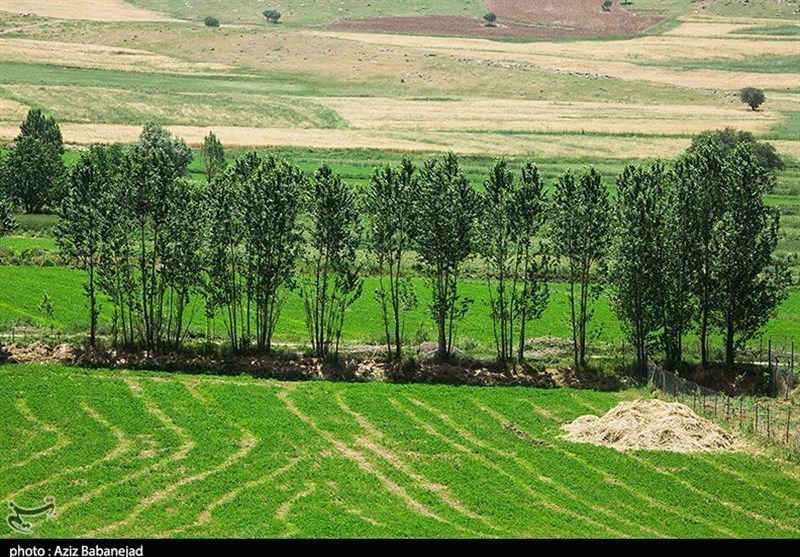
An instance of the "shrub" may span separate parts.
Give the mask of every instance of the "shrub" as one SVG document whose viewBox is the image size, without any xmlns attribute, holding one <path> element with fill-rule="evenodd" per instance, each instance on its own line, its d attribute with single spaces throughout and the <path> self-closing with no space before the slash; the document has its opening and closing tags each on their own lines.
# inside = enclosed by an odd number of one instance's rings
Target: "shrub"
<svg viewBox="0 0 800 557">
<path fill-rule="evenodd" d="M 210 16 L 206 16 L 208 17 L 205 17 L 204 22 L 205 26 L 210 27 L 219 27 L 220 23 L 218 19 L 214 17 Z"/>
<path fill-rule="evenodd" d="M 492 12 L 487 12 L 483 17 L 483 19 L 487 22 L 486 26 L 494 26 L 497 19 L 496 13 Z"/>
<path fill-rule="evenodd" d="M 278 23 L 281 17 L 281 13 L 279 11 L 272 9 L 263 11 L 263 16 L 269 21 L 274 24 Z"/>
<path fill-rule="evenodd" d="M 613 6 L 613 0 L 604 0 L 602 6 L 602 10 L 605 12 L 609 12 L 611 9 L 612 4 Z"/>
</svg>

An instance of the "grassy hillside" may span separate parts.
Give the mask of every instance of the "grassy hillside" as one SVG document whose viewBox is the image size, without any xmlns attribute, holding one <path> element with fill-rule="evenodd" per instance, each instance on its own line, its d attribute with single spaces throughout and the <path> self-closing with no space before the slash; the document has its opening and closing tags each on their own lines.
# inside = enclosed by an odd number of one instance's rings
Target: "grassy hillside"
<svg viewBox="0 0 800 557">
<path fill-rule="evenodd" d="M 103 536 L 248 537 L 276 536 L 333 537 L 469 537 L 621 537 L 794 537 L 800 533 L 800 470 L 797 466 L 748 452 L 707 455 L 619 451 L 561 440 L 560 425 L 586 413 L 603 413 L 623 399 L 639 396 L 640 392 L 602 393 L 585 391 L 374 384 L 290 383 L 234 378 L 78 370 L 55 367 L 1 366 L 0 434 L 7 442 L 0 456 L 0 496 L 31 507 L 47 496 L 55 497 L 58 510 L 50 519 L 33 520 L 35 537 Z"/>
</svg>

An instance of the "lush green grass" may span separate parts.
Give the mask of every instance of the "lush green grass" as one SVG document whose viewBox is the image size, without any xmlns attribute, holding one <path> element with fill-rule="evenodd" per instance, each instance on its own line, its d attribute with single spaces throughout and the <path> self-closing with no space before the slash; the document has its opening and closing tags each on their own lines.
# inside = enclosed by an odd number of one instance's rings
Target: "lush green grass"
<svg viewBox="0 0 800 557">
<path fill-rule="evenodd" d="M 13 236 L 0 238 L 0 249 L 5 248 L 13 252 L 20 252 L 26 250 L 40 250 L 57 251 L 57 247 L 55 239 L 51 237 L 37 237 Z"/>
<path fill-rule="evenodd" d="M 85 276 L 82 272 L 62 267 L 0 266 L 0 328 L 10 331 L 20 326 L 33 325 L 47 329 L 52 326 L 57 333 L 81 333 L 87 330 L 87 308 L 82 288 Z M 485 283 L 475 280 L 464 280 L 460 285 L 460 293 L 475 300 L 464 319 L 457 327 L 458 346 L 475 355 L 490 356 L 495 346 L 487 302 L 488 297 Z M 344 342 L 351 344 L 381 344 L 383 327 L 378 303 L 373 294 L 377 287 L 377 278 L 367 278 L 364 293 L 347 314 L 343 336 Z M 570 338 L 567 287 L 563 284 L 552 284 L 550 302 L 542 318 L 528 326 L 529 338 L 552 336 L 564 339 Z M 413 279 L 420 302 L 419 307 L 408 315 L 406 326 L 407 342 L 412 345 L 435 339 L 435 331 L 428 310 L 430 295 L 425 279 Z M 301 345 L 307 341 L 302 300 L 298 293 L 290 293 L 276 330 L 276 341 Z M 764 332 L 764 338 L 783 336 L 795 338 L 800 327 L 800 291 L 794 290 Z M 601 296 L 597 303 L 592 329 L 592 341 L 598 343 L 620 343 L 624 337 L 618 321 L 611 310 L 606 296 Z M 194 308 L 193 330 L 196 335 L 204 335 L 208 328 L 203 309 L 199 302 Z M 53 301 L 54 319 L 52 323 L 39 309 L 44 293 Z M 107 330 L 112 309 L 106 302 L 101 309 L 100 319 L 101 329 Z M 219 317 L 212 324 L 218 339 L 225 335 L 224 323 Z M 712 345 L 717 348 L 722 346 L 721 339 L 713 338 Z M 693 339 L 689 338 L 686 344 L 691 350 Z"/>
<path fill-rule="evenodd" d="M 46 366 L 3 366 L 0 370 L 1 433 L 7 444 L 0 457 L 0 495 L 21 505 L 35 506 L 47 495 L 55 496 L 59 511 L 53 517 L 34 521 L 34 535 L 43 537 L 110 536 L 260 537 L 273 536 L 326 537 L 567 537 L 668 536 L 691 537 L 790 537 L 796 535 L 800 518 L 798 466 L 759 454 L 690 455 L 640 451 L 628 453 L 561 440 L 560 425 L 586 413 L 603 413 L 623 399 L 640 396 L 641 392 L 603 393 L 589 391 L 312 382 L 292 383 L 235 378 L 75 369 Z M 503 427 L 510 422 L 527 436 L 519 436 Z"/>
</svg>

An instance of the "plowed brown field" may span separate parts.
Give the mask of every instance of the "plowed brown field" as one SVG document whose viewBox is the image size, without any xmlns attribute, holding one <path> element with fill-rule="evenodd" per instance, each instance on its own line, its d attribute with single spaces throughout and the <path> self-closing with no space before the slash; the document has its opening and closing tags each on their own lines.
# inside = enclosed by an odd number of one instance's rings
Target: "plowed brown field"
<svg viewBox="0 0 800 557">
<path fill-rule="evenodd" d="M 523 38 L 546 38 L 631 35 L 639 33 L 661 22 L 663 18 L 651 12 L 644 14 L 621 8 L 615 3 L 609 12 L 603 12 L 601 0 L 541 0 L 534 2 L 515 0 L 486 0 L 487 8 L 495 12 L 500 18 L 496 27 L 487 27 L 482 19 L 462 16 L 384 17 L 352 19 L 342 19 L 331 25 L 333 29 L 355 31 L 474 37 Z"/>
</svg>

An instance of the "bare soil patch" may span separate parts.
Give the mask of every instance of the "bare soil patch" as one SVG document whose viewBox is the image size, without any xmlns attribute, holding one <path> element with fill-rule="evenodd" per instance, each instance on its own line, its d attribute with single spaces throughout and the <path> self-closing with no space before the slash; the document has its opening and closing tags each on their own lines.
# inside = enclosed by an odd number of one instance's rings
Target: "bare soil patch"
<svg viewBox="0 0 800 557">
<path fill-rule="evenodd" d="M 663 21 L 658 10 L 637 10 L 623 9 L 616 0 L 607 13 L 602 10 L 602 0 L 540 0 L 524 2 L 519 0 L 486 0 L 487 8 L 497 14 L 500 19 L 507 18 L 527 22 L 559 25 L 570 30 L 564 36 L 591 36 L 628 35 L 637 34 Z"/>
<path fill-rule="evenodd" d="M 732 436 L 712 422 L 696 415 L 689 407 L 676 402 L 670 403 L 653 399 L 621 403 L 601 417 L 590 415 L 582 416 L 562 427 L 567 433 L 564 437 L 571 441 L 595 444 L 610 447 L 621 451 L 634 449 L 659 450 L 678 452 L 687 452 L 732 451 L 738 447 Z"/>
<path fill-rule="evenodd" d="M 601 10 L 602 0 L 540 0 L 536 2 L 521 2 L 517 0 L 490 0 L 486 2 L 488 9 L 495 12 L 502 19 L 494 26 L 486 26 L 483 19 L 463 16 L 378 17 L 354 19 L 348 18 L 337 21 L 329 28 L 351 31 L 396 33 L 493 38 L 547 38 L 630 35 L 637 34 L 661 22 L 664 18 L 650 10 L 646 14 L 620 8 L 616 3 L 608 13 Z"/>
</svg>

